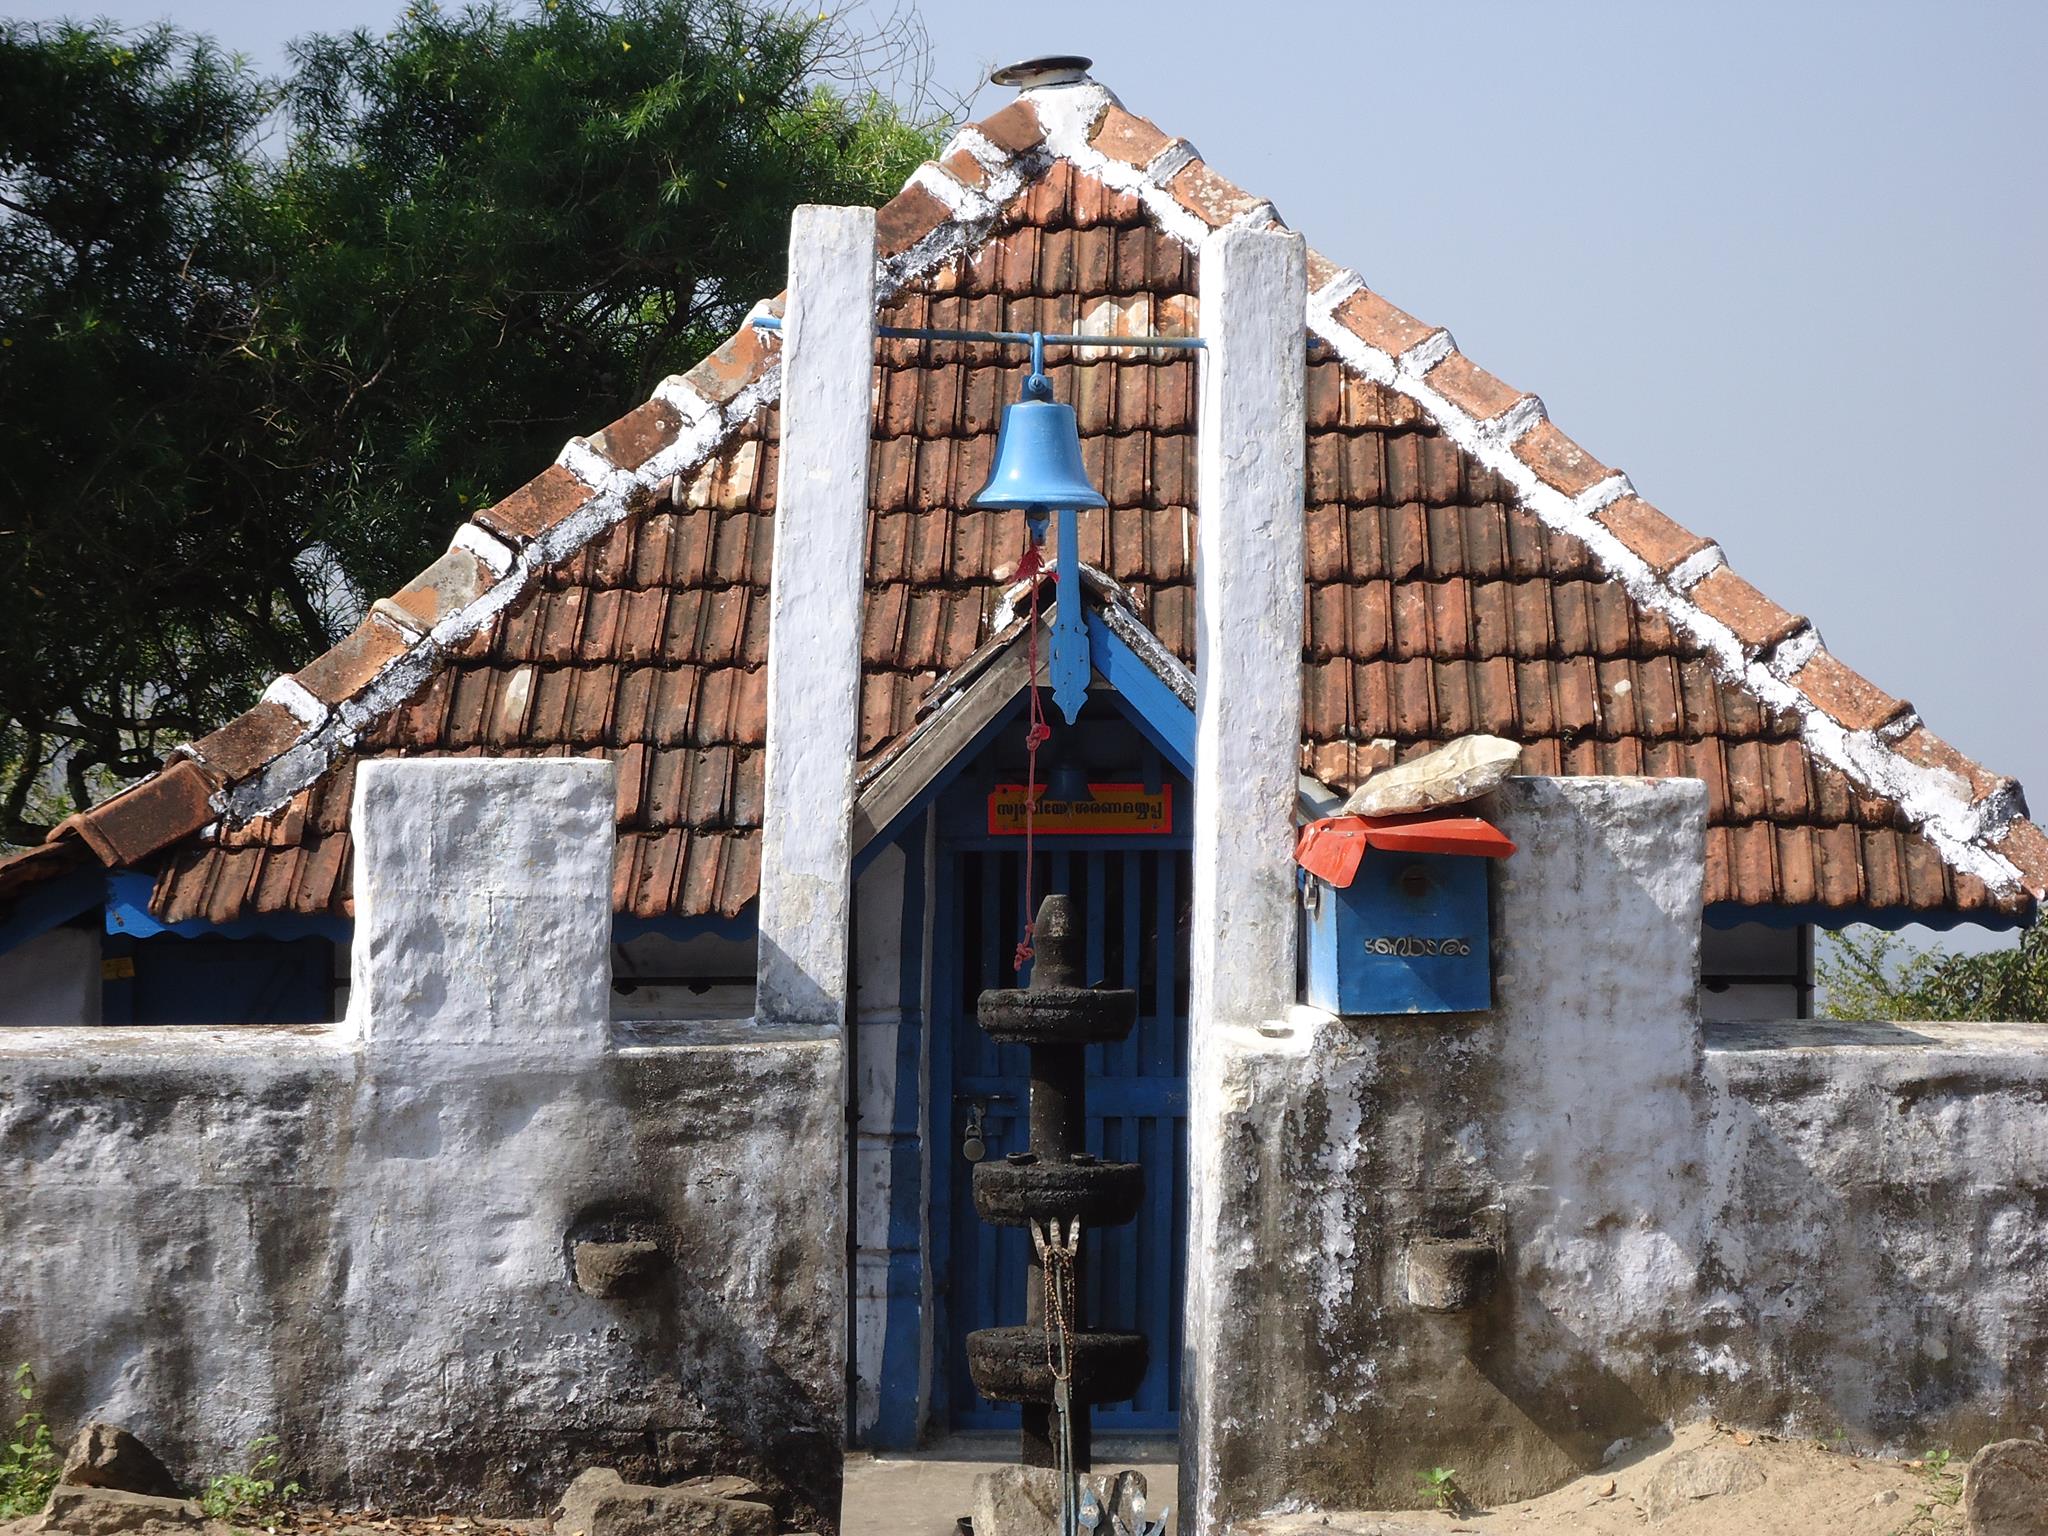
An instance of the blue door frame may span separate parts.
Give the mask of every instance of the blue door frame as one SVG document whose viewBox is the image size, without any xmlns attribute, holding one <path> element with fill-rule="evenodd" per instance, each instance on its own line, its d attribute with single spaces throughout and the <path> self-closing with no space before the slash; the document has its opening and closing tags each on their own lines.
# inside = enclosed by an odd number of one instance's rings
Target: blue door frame
<svg viewBox="0 0 2048 1536">
<path fill-rule="evenodd" d="M 1097 1409 L 1096 1426 L 1107 1433 L 1174 1433 L 1178 1426 L 1183 1255 L 1185 1250 L 1188 835 L 1185 830 L 1186 781 L 1167 770 L 1178 804 L 1174 833 L 1144 837 L 1068 836 L 1039 840 L 1037 887 L 1076 896 L 1088 942 L 1088 976 L 1139 991 L 1140 1020 L 1130 1039 L 1117 1046 L 1090 1048 L 1088 1066 L 1088 1147 L 1100 1157 L 1141 1162 L 1147 1170 L 1146 1203 L 1136 1222 L 1118 1230 L 1084 1234 L 1085 1316 L 1093 1326 L 1141 1329 L 1151 1340 L 1151 1367 L 1135 1399 Z M 987 785 L 971 774 L 942 799 L 933 901 L 931 1242 L 940 1358 L 933 1380 L 933 1423 L 976 1432 L 1017 1427 L 1017 1410 L 978 1398 L 967 1378 L 961 1339 L 973 1328 L 1024 1320 L 1025 1235 L 1021 1230 L 990 1228 L 973 1217 L 969 1165 L 960 1152 L 966 1105 L 985 1102 L 989 1157 L 1022 1149 L 1026 1052 L 987 1041 L 974 1024 L 973 999 L 984 988 L 1018 985 L 1008 960 L 1021 928 L 1021 846 L 1018 838 L 975 835 Z"/>
</svg>

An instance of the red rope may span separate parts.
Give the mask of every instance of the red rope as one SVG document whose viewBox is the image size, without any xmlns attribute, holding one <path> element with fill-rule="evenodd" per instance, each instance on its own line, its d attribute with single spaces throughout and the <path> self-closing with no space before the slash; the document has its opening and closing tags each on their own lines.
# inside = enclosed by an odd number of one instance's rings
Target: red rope
<svg viewBox="0 0 2048 1536">
<path fill-rule="evenodd" d="M 1035 909 L 1033 904 L 1034 884 L 1035 802 L 1038 789 L 1037 754 L 1051 733 L 1045 719 L 1039 687 L 1039 579 L 1044 566 L 1038 545 L 1031 543 L 1027 531 L 1027 546 L 1017 568 L 1018 578 L 1030 581 L 1029 621 L 1027 635 L 1029 722 L 1025 737 L 1027 752 L 1027 775 L 1025 817 L 1025 855 L 1023 875 L 1023 934 L 1013 956 L 1013 970 L 1019 974 L 1034 955 Z"/>
</svg>

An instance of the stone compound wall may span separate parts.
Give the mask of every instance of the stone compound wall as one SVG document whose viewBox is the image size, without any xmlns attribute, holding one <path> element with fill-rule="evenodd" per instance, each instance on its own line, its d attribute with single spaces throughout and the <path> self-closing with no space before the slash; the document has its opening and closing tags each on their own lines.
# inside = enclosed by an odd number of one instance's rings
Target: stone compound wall
<svg viewBox="0 0 2048 1536">
<path fill-rule="evenodd" d="M 1495 876 L 1496 1009 L 1486 1015 L 1339 1019 L 1305 1010 L 1259 1029 L 1220 1030 L 1217 1167 L 1230 1171 L 1211 1233 L 1190 1238 L 1216 1334 L 1205 1396 L 1190 1406 L 1199 1444 L 1183 1446 L 1183 1502 L 1206 1530 L 1272 1510 L 1414 1505 L 1422 1468 L 1446 1464 L 1482 1503 L 1543 1490 L 1598 1464 L 1615 1443 L 1712 1412 L 1752 1426 L 1908 1451 L 2039 1432 L 2048 1412 L 2048 1036 L 2043 1028 L 1724 1026 L 1703 1038 L 1695 992 L 1705 794 L 1695 782 L 1514 779 L 1499 793 L 1498 818 L 1522 848 Z M 1502 1255 L 1492 1294 L 1467 1312 L 1430 1314 L 1408 1302 L 1410 1241 L 1430 1236 L 1483 1238 Z"/>
<path fill-rule="evenodd" d="M 415 1503 L 478 1500 L 494 1511 L 530 1513 L 585 1465 L 602 1462 L 633 1476 L 742 1471 L 766 1483 L 799 1527 L 836 1526 L 844 1403 L 841 1046 L 839 1031 L 754 1021 L 697 1026 L 611 1026 L 608 1001 L 613 789 L 608 764 L 579 761 L 363 763 L 356 807 L 358 929 L 349 1020 L 324 1029 L 8 1029 L 0 1046 L 0 1362 L 33 1361 L 59 1425 L 98 1416 L 131 1426 L 187 1478 L 230 1467 L 255 1435 L 279 1433 L 286 1465 L 326 1495 Z M 638 1293 L 606 1299 L 577 1288 L 571 1254 L 580 1237 L 651 1237 L 661 1256 Z"/>
</svg>

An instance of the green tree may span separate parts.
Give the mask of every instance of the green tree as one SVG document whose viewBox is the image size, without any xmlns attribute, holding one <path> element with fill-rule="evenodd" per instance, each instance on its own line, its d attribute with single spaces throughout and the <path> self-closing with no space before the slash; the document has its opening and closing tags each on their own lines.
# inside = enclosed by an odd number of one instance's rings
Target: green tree
<svg viewBox="0 0 2048 1536">
<path fill-rule="evenodd" d="M 1817 959 L 1817 978 L 1825 991 L 1828 1017 L 1846 1020 L 1951 1021 L 2048 1021 L 2048 924 L 2036 923 L 2010 948 L 1972 954 L 1938 948 L 1911 949 L 1895 934 L 1871 929 L 1827 935 L 1827 947 Z"/>
<path fill-rule="evenodd" d="M 876 71 L 917 55 L 915 31 L 858 34 L 833 17 L 738 0 L 546 0 L 523 9 L 410 7 L 390 31 L 304 40 L 284 81 L 265 81 L 206 42 L 161 27 L 134 36 L 96 27 L 0 23 L 0 586 L 19 600 L 0 606 L 0 836 L 34 842 L 53 814 L 153 765 L 168 747 L 246 706 L 267 675 L 299 665 L 436 554 L 454 521 L 532 477 L 571 433 L 599 426 L 696 361 L 783 279 L 788 213 L 797 202 L 880 202 L 933 150 L 944 125 L 874 90 Z"/>
</svg>

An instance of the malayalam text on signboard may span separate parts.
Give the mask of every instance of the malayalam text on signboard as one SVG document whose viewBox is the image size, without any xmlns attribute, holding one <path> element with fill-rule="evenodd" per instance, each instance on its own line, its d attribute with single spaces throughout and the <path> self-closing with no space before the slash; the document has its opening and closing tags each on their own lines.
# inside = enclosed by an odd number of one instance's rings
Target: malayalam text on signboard
<svg viewBox="0 0 2048 1536">
<path fill-rule="evenodd" d="M 1155 791 L 1135 783 L 1090 783 L 1091 799 L 1078 801 L 1048 799 L 1045 786 L 1039 786 L 1032 828 L 1037 835 L 1119 834 L 1169 834 L 1172 830 L 1172 784 L 1163 784 Z M 1025 807 L 1026 787 L 1021 784 L 999 784 L 988 796 L 988 834 L 1022 836 L 1026 829 Z"/>
</svg>

